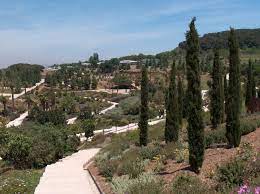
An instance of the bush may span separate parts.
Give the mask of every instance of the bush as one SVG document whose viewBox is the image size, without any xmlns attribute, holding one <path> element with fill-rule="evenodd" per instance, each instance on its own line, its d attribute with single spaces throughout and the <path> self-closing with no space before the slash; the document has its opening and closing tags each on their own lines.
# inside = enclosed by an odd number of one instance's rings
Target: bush
<svg viewBox="0 0 260 194">
<path fill-rule="evenodd" d="M 94 135 L 95 125 L 94 121 L 92 120 L 85 120 L 82 124 L 82 128 L 84 129 L 85 135 L 85 136 L 87 139 L 93 136 Z"/>
<path fill-rule="evenodd" d="M 148 159 L 152 160 L 155 157 L 160 154 L 161 150 L 161 149 L 160 145 L 156 144 L 151 144 L 153 145 L 149 145 L 145 147 L 142 147 L 140 151 L 140 156 L 144 159 Z"/>
<path fill-rule="evenodd" d="M 125 175 L 129 175 L 129 177 L 130 179 L 137 178 L 140 174 L 144 172 L 145 168 L 145 166 L 147 162 L 142 160 L 139 158 L 138 158 L 133 161 L 127 161 L 124 163 L 123 164 L 120 170 L 121 171 L 120 174 L 123 175 L 121 174 Z"/>
<path fill-rule="evenodd" d="M 156 176 L 149 173 L 142 173 L 138 178 L 134 179 L 129 179 L 129 177 L 128 176 L 116 177 L 112 179 L 112 188 L 114 192 L 114 193 L 121 194 L 126 194 L 124 193 L 131 194 L 159 194 L 163 193 L 163 185 L 161 180 L 156 177 Z"/>
<path fill-rule="evenodd" d="M 25 137 L 21 135 L 14 135 L 8 143 L 6 154 L 6 159 L 10 162 L 17 168 L 22 169 L 20 168 L 25 168 L 29 166 L 30 166 L 31 161 L 29 159 L 29 155 L 31 151 L 32 145 L 32 140 L 27 137 Z"/>
<path fill-rule="evenodd" d="M 174 181 L 172 185 L 170 193 L 177 194 L 197 194 L 208 193 L 212 193 L 207 186 L 202 183 L 199 178 L 193 176 L 187 175 L 179 175 Z"/>
<path fill-rule="evenodd" d="M 119 162 L 115 159 L 111 159 L 108 154 L 109 153 L 99 153 L 95 158 L 95 163 L 97 166 L 100 172 L 100 174 L 107 178 L 108 180 L 112 180 L 113 175 L 116 173 Z"/>
<path fill-rule="evenodd" d="M 219 128 L 215 130 L 207 131 L 205 134 L 205 144 L 206 148 L 207 148 L 214 144 L 224 143 L 228 142 L 227 141 L 225 134 L 225 129 L 223 128 Z"/>
<path fill-rule="evenodd" d="M 222 189 L 231 188 L 235 185 L 242 185 L 243 183 L 243 176 L 244 172 L 245 164 L 243 161 L 237 160 L 233 160 L 235 161 L 230 162 L 223 166 L 220 167 L 219 166 L 217 179 L 219 183 L 218 185 L 218 189 Z"/>
</svg>

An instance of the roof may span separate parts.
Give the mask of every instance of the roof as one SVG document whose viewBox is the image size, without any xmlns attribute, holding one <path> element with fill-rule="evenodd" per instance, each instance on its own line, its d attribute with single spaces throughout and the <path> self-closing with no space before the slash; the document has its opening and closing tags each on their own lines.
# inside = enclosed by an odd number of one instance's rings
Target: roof
<svg viewBox="0 0 260 194">
<path fill-rule="evenodd" d="M 137 63 L 137 61 L 129 60 L 123 60 L 119 62 L 121 63 L 119 64 L 126 64 Z"/>
</svg>

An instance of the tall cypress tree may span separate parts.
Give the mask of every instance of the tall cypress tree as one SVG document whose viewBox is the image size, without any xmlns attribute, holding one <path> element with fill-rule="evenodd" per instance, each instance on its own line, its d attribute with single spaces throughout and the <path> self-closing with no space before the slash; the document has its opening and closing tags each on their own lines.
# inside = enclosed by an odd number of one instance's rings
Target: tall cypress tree
<svg viewBox="0 0 260 194">
<path fill-rule="evenodd" d="M 247 74 L 247 80 L 246 93 L 246 97 L 245 102 L 246 106 L 248 106 L 251 99 L 252 99 L 253 95 L 253 77 L 252 66 L 252 62 L 250 58 L 248 65 Z"/>
<path fill-rule="evenodd" d="M 191 30 L 186 33 L 187 50 L 186 55 L 187 76 L 188 86 L 187 90 L 188 106 L 188 129 L 187 127 L 188 132 L 189 152 L 189 163 L 192 170 L 198 173 L 203 163 L 204 155 L 204 130 L 202 114 L 202 104 L 201 87 L 200 74 L 199 51 L 199 39 L 197 31 L 195 27 L 195 22 L 196 18 L 193 18 L 189 26 Z"/>
<path fill-rule="evenodd" d="M 241 93 L 240 72 L 239 46 L 238 41 L 235 32 L 236 31 L 232 28 L 231 27 L 229 38 L 229 79 L 228 90 L 227 105 L 226 132 L 226 136 L 231 147 L 238 147 L 240 143 L 241 139 L 240 122 L 240 118 L 241 104 L 240 97 Z"/>
<path fill-rule="evenodd" d="M 138 124 L 140 131 L 140 136 L 139 134 L 140 142 L 140 146 L 145 146 L 147 145 L 148 133 L 148 80 L 147 69 L 144 65 L 142 68 L 142 72 L 141 89 L 141 100 L 140 117 L 139 124 Z"/>
<path fill-rule="evenodd" d="M 179 133 L 179 122 L 178 103 L 178 96 L 175 76 L 176 78 L 176 73 L 175 62 L 173 62 L 172 68 L 171 70 L 169 87 L 167 100 L 166 107 L 166 115 L 165 134 L 165 139 L 166 143 L 171 142 L 176 142 L 178 141 Z"/>
<path fill-rule="evenodd" d="M 179 121 L 180 127 L 182 126 L 183 112 L 184 96 L 184 90 L 181 76 L 179 76 L 178 79 L 178 83 L 177 87 L 178 93 L 178 103 L 179 117 Z"/>
<path fill-rule="evenodd" d="M 211 121 L 213 128 L 217 128 L 218 125 L 222 122 L 223 116 L 223 93 L 222 70 L 219 52 L 218 49 L 216 49 L 214 54 L 214 58 L 212 74 L 212 79 L 211 98 L 211 104 L 210 108 L 211 116 Z"/>
</svg>

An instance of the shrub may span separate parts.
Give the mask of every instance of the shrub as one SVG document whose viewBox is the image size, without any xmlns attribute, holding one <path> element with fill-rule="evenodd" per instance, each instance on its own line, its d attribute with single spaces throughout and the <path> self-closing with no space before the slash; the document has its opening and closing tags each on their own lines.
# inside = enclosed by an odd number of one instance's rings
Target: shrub
<svg viewBox="0 0 260 194">
<path fill-rule="evenodd" d="M 29 156 L 32 146 L 32 144 L 31 139 L 28 138 L 21 135 L 14 135 L 8 143 L 6 154 L 6 159 L 10 162 L 17 168 L 25 168 L 29 166 L 30 166 L 31 161 L 29 160 Z"/>
<path fill-rule="evenodd" d="M 231 162 L 230 162 L 223 166 L 219 167 L 218 172 L 217 181 L 218 179 L 218 189 L 222 189 L 231 188 L 235 185 L 242 185 L 243 183 L 243 177 L 245 165 L 244 162 L 243 162 L 239 160 L 235 160 Z"/>
<path fill-rule="evenodd" d="M 255 165 L 252 167 L 253 164 L 251 160 L 252 160 L 253 155 L 252 148 L 250 144 L 245 143 L 240 147 L 242 148 L 238 148 L 238 156 L 234 159 L 226 164 L 222 166 L 217 169 L 217 178 L 218 184 L 216 189 L 224 191 L 223 190 L 231 188 L 235 186 L 241 186 L 245 180 L 246 180 L 250 179 L 248 178 L 254 176 L 254 172 L 253 174 L 252 171 L 259 171 L 259 166 Z M 256 167 L 256 169 L 253 168 Z"/>
<path fill-rule="evenodd" d="M 116 173 L 118 165 L 119 165 L 119 161 L 115 159 L 113 160 L 109 159 L 111 160 L 106 160 L 100 163 L 99 163 L 98 167 L 100 171 L 101 174 L 109 180 L 112 180 L 113 175 Z"/>
<path fill-rule="evenodd" d="M 82 124 L 82 128 L 84 129 L 85 135 L 85 136 L 87 139 L 93 136 L 94 135 L 95 125 L 94 121 L 92 120 L 85 120 Z"/>
<path fill-rule="evenodd" d="M 219 128 L 215 130 L 207 131 L 205 134 L 205 145 L 207 148 L 214 144 L 224 143 L 228 142 L 227 141 L 225 134 L 225 129 L 223 128 Z"/>
<path fill-rule="evenodd" d="M 202 183 L 199 178 L 193 176 L 187 175 L 179 175 L 174 181 L 172 185 L 170 193 L 177 194 L 197 194 L 208 193 L 212 193 L 207 186 Z"/>
<path fill-rule="evenodd" d="M 129 179 L 129 176 L 115 177 L 112 179 L 112 188 L 114 192 L 114 193 L 121 194 L 126 194 L 124 193 L 133 194 L 161 194 L 163 191 L 163 186 L 162 181 L 155 176 L 155 175 L 148 173 L 142 173 L 138 178 L 134 179 Z"/>
<path fill-rule="evenodd" d="M 148 159 L 152 160 L 155 156 L 159 155 L 161 151 L 161 149 L 160 145 L 156 144 L 151 144 L 153 145 L 149 145 L 145 147 L 142 147 L 140 151 L 140 156 L 144 159 Z"/>
<path fill-rule="evenodd" d="M 137 160 L 131 161 L 132 160 L 124 162 L 123 164 L 120 171 L 122 172 L 119 174 L 128 175 L 130 179 L 137 178 L 140 174 L 144 172 L 145 168 L 145 166 L 147 162 L 142 160 L 139 158 L 135 159 Z"/>
</svg>

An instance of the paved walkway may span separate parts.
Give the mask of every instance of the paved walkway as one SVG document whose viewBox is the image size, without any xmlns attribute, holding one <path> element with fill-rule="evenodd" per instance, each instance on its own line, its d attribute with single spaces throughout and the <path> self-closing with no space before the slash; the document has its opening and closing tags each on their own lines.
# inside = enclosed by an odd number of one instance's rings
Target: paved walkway
<svg viewBox="0 0 260 194">
<path fill-rule="evenodd" d="M 98 153 L 99 149 L 90 149 L 86 150 L 82 150 L 72 155 L 65 158 L 60 161 L 46 167 L 45 171 L 35 191 L 35 194 L 99 194 L 99 192 L 90 176 L 88 172 L 83 169 L 84 164 L 89 161 Z"/>
</svg>

